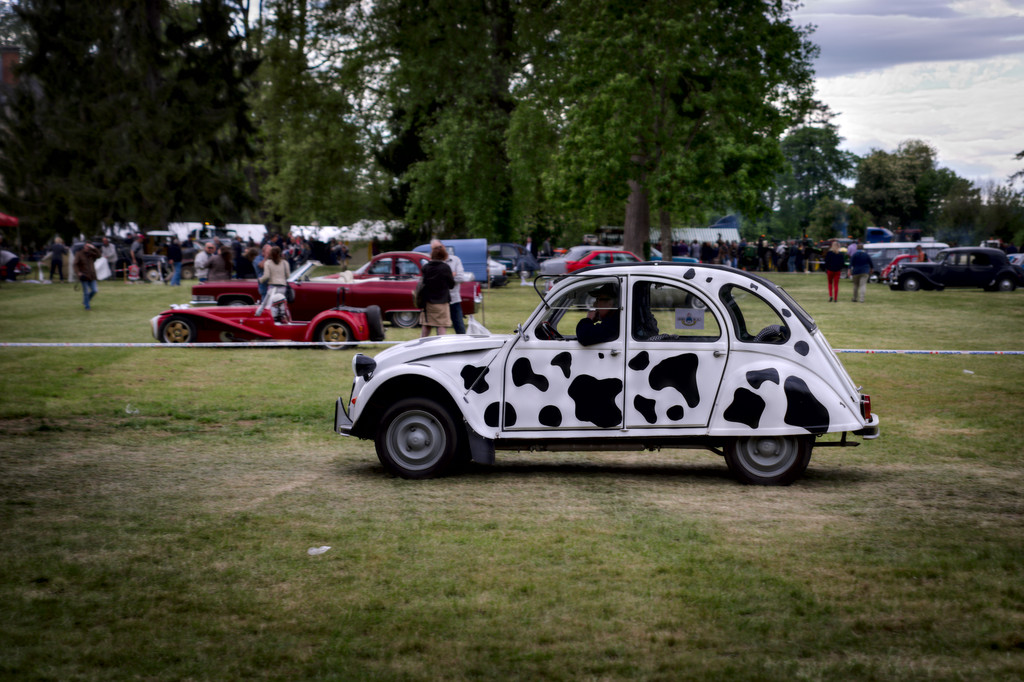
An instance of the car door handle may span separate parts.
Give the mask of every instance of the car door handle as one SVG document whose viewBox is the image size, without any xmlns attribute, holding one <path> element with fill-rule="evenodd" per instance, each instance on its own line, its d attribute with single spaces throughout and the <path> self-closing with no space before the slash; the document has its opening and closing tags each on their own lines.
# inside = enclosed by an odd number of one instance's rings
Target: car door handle
<svg viewBox="0 0 1024 682">
<path fill-rule="evenodd" d="M 718 350 L 713 351 L 713 356 L 717 358 L 718 357 L 722 357 L 728 354 L 727 353 L 726 351 Z"/>
<path fill-rule="evenodd" d="M 621 351 L 616 349 L 614 349 L 610 351 L 610 355 L 614 357 L 619 355 Z"/>
</svg>

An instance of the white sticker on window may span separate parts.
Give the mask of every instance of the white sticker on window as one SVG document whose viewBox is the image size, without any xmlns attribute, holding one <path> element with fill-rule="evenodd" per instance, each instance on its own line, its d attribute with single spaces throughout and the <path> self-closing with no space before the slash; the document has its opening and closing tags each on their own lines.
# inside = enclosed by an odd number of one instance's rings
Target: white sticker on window
<svg viewBox="0 0 1024 682">
<path fill-rule="evenodd" d="M 705 328 L 704 323 L 704 315 L 705 311 L 703 309 L 681 308 L 675 309 L 675 329 L 691 329 L 702 330 Z"/>
</svg>

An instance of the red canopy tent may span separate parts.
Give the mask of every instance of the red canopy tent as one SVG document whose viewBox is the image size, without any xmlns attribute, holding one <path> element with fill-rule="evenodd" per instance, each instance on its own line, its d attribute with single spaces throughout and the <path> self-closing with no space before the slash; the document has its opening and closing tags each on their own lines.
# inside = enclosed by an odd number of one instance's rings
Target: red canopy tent
<svg viewBox="0 0 1024 682">
<path fill-rule="evenodd" d="M 0 213 L 0 227 L 16 227 L 20 224 L 18 218 L 2 213 Z"/>
</svg>

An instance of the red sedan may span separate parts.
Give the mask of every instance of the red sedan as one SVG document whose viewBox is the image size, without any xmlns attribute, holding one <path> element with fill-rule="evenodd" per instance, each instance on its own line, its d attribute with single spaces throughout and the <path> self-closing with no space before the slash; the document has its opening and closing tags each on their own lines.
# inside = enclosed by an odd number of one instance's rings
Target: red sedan
<svg viewBox="0 0 1024 682">
<path fill-rule="evenodd" d="M 557 275 L 570 273 L 592 265 L 631 263 L 643 260 L 628 250 L 587 245 L 573 246 L 562 256 L 548 259 L 540 264 L 540 274 L 545 275 Z"/>
<path fill-rule="evenodd" d="M 420 310 L 414 306 L 413 294 L 418 278 L 405 277 L 370 278 L 347 282 L 340 278 L 334 281 L 322 279 L 310 280 L 309 273 L 315 264 L 311 262 L 299 267 L 290 278 L 295 300 L 289 305 L 293 320 L 310 321 L 320 312 L 339 306 L 360 307 L 379 306 L 385 317 L 396 327 L 412 327 L 418 325 Z M 258 304 L 258 288 L 256 280 L 229 280 L 203 283 L 193 286 L 191 304 L 197 306 L 216 304 L 222 306 Z M 477 302 L 482 302 L 480 286 L 478 282 L 463 282 L 461 286 L 463 312 L 467 315 L 475 314 Z"/>
</svg>

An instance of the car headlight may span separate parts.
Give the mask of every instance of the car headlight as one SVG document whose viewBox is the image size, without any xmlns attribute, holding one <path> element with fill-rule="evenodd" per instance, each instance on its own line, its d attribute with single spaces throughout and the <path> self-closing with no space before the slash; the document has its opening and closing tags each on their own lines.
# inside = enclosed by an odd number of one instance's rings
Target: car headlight
<svg viewBox="0 0 1024 682">
<path fill-rule="evenodd" d="M 374 359 L 359 353 L 354 356 L 353 361 L 353 374 L 357 377 L 367 380 L 371 378 L 376 367 L 376 363 Z"/>
</svg>

